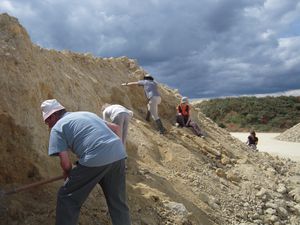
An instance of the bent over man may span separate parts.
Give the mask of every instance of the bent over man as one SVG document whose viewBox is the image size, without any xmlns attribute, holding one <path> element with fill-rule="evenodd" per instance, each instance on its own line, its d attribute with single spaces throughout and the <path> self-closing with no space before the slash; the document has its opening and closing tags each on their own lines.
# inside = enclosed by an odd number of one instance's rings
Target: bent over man
<svg viewBox="0 0 300 225">
<path fill-rule="evenodd" d="M 66 180 L 63 186 L 59 189 L 57 197 L 56 218 L 56 225 L 75 225 L 78 223 L 80 208 L 94 187 L 98 184 L 101 186 L 106 200 L 113 225 L 130 225 L 131 223 L 126 197 L 125 166 L 125 162 L 126 154 L 121 140 L 115 133 L 119 133 L 118 126 L 113 124 L 107 124 L 99 117 L 93 113 L 81 111 L 82 112 L 66 112 L 65 108 L 55 99 L 45 100 L 41 105 L 43 119 L 50 129 L 49 152 L 49 156 L 59 156 L 62 169 Z M 72 151 L 78 158 L 78 164 L 73 168 L 67 152 Z"/>
<path fill-rule="evenodd" d="M 102 106 L 103 114 L 103 119 L 106 121 L 108 121 L 108 117 L 110 119 L 112 123 L 117 124 L 120 128 L 120 133 L 122 141 L 125 147 L 126 147 L 126 140 L 128 131 L 128 127 L 130 119 L 133 117 L 133 112 L 130 110 L 121 105 L 115 104 L 111 105 L 107 103 Z"/>
</svg>

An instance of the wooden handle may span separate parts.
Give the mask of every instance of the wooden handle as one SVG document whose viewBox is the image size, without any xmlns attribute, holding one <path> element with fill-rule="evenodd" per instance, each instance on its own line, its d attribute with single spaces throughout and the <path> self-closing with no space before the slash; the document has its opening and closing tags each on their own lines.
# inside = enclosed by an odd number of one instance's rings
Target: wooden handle
<svg viewBox="0 0 300 225">
<path fill-rule="evenodd" d="M 15 188 L 9 191 L 3 193 L 4 195 L 8 195 L 16 193 L 30 189 L 34 187 L 49 183 L 65 178 L 63 177 L 65 176 L 61 175 L 56 177 L 55 177 L 40 181 L 36 182 L 26 185 L 25 185 L 21 187 Z"/>
</svg>

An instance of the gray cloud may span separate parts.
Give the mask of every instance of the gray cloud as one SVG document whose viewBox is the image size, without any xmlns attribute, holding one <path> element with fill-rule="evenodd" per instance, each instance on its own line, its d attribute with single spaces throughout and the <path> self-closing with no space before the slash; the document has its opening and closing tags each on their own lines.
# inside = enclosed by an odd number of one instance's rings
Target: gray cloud
<svg viewBox="0 0 300 225">
<path fill-rule="evenodd" d="M 140 65 L 155 76 L 157 80 L 179 90 L 183 95 L 187 95 L 193 98 L 202 97 L 214 97 L 228 95 L 255 94 L 290 90 L 299 88 L 300 80 L 299 72 L 300 60 L 299 56 L 300 44 L 300 0 L 289 1 L 271 0 L 220 0 L 216 1 L 206 0 L 167 1 L 151 0 L 141 1 L 137 0 L 119 1 L 103 0 L 99 1 L 89 0 L 84 1 L 74 0 L 48 0 L 43 1 L 35 0 L 5 0 L 0 3 L 0 12 L 6 12 L 18 18 L 22 24 L 28 31 L 33 41 L 43 47 L 62 50 L 67 49 L 78 52 L 90 52 L 100 57 L 121 56 L 126 56 L 137 59 Z"/>
</svg>

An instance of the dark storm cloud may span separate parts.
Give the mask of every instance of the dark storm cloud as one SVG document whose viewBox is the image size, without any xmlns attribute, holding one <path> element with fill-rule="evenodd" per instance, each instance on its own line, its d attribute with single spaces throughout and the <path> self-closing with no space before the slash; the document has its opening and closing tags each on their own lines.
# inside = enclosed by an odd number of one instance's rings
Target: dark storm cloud
<svg viewBox="0 0 300 225">
<path fill-rule="evenodd" d="M 300 0 L 287 1 L 275 0 L 188 0 L 184 1 L 134 0 L 119 1 L 101 0 L 97 1 L 88 0 L 84 1 L 74 0 L 15 1 L 5 0 L 0 3 L 0 11 L 8 13 L 18 18 L 22 24 L 28 31 L 33 41 L 43 47 L 62 50 L 66 49 L 78 52 L 90 52 L 100 57 L 121 56 L 126 56 L 137 59 L 140 65 L 153 75 L 159 81 L 179 90 L 183 95 L 187 95 L 193 98 L 200 97 L 213 97 L 227 95 L 251 94 L 283 91 L 299 88 L 300 80 L 299 72 L 300 28 Z"/>
</svg>

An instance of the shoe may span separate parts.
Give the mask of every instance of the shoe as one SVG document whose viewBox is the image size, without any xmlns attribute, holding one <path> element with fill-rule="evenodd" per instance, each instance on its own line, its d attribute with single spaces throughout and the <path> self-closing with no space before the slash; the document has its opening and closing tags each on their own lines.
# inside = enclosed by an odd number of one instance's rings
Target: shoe
<svg viewBox="0 0 300 225">
<path fill-rule="evenodd" d="M 145 119 L 146 121 L 150 122 L 150 118 L 151 114 L 150 111 L 147 111 L 147 113 Z"/>
</svg>

